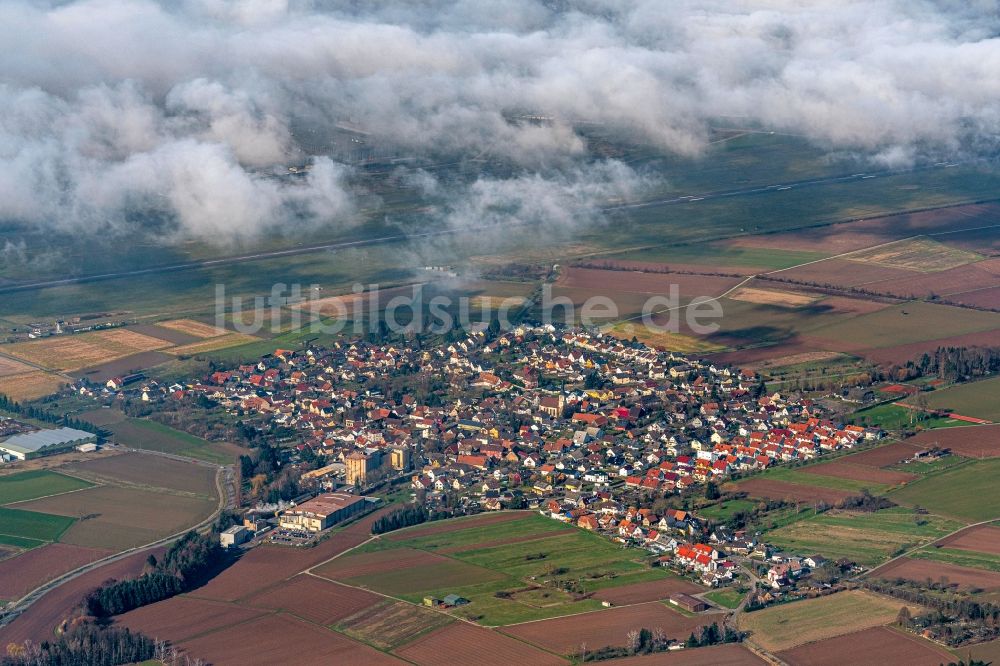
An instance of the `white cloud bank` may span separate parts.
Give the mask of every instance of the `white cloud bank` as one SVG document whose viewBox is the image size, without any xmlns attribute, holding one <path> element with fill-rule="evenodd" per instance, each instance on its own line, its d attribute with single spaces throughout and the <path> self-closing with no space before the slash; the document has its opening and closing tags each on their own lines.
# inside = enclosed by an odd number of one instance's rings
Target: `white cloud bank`
<svg viewBox="0 0 1000 666">
<path fill-rule="evenodd" d="M 184 0 L 72 0 L 64 2 L 0 2 L 0 221 L 108 231 L 138 223 L 149 212 L 161 214 L 177 233 L 215 239 L 251 237 L 279 221 L 346 223 L 352 209 L 348 168 L 322 156 L 306 179 L 273 178 L 273 167 L 309 158 L 313 148 L 295 137 L 327 137 L 339 126 L 361 127 L 381 144 L 408 154 L 469 157 L 484 153 L 505 158 L 519 170 L 511 181 L 481 181 L 449 208 L 449 215 L 482 216 L 516 205 L 523 217 L 551 223 L 619 185 L 596 184 L 610 170 L 615 183 L 636 180 L 615 163 L 586 168 L 585 144 L 573 128 L 590 121 L 671 152 L 696 156 L 707 146 L 709 121 L 726 117 L 804 136 L 824 147 L 868 154 L 893 164 L 920 156 L 991 152 L 1000 127 L 1000 12 L 996 3 L 916 0 L 496 0 Z M 544 125 L 508 121 L 512 113 L 543 113 L 554 120 Z"/>
</svg>

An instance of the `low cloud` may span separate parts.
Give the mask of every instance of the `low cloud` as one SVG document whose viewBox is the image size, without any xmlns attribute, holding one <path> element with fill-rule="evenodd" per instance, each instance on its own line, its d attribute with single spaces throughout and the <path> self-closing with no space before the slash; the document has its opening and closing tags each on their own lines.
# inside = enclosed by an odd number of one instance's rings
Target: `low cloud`
<svg viewBox="0 0 1000 666">
<path fill-rule="evenodd" d="M 599 222 L 602 202 L 631 195 L 642 178 L 617 162 L 593 163 L 581 127 L 695 158 L 705 152 L 713 122 L 795 133 L 833 152 L 856 154 L 893 168 L 924 159 L 993 153 L 999 128 L 1000 15 L 995 2 L 799 0 L 556 0 L 372 0 L 186 0 L 178 3 L 147 0 L 9 1 L 0 7 L 0 221 L 37 227 L 106 232 L 148 226 L 161 237 L 200 237 L 220 242 L 253 237 L 279 225 L 342 227 L 352 222 L 359 192 L 352 164 L 370 156 L 419 157 L 428 161 L 495 160 L 508 165 L 507 177 L 481 176 L 463 184 L 416 183 L 436 197 L 451 196 L 439 209 L 449 225 L 513 219 L 542 227 Z M 285 166 L 313 161 L 307 177 L 289 177 Z"/>
</svg>

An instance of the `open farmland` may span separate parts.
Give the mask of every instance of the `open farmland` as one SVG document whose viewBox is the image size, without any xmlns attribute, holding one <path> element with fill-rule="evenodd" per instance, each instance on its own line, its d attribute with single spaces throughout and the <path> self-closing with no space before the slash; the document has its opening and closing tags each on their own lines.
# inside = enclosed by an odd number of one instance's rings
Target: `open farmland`
<svg viewBox="0 0 1000 666">
<path fill-rule="evenodd" d="M 226 334 L 226 330 L 222 328 L 194 320 L 188 319 L 178 319 L 173 320 L 157 322 L 157 327 L 179 332 L 190 337 L 201 339 L 217 337 Z"/>
<path fill-rule="evenodd" d="M 932 408 L 993 421 L 1000 421 L 1000 376 L 984 380 L 961 384 L 935 391 L 926 394 L 928 406 Z"/>
<path fill-rule="evenodd" d="M 82 378 L 97 384 L 103 384 L 113 377 L 121 377 L 160 365 L 167 361 L 171 360 L 175 357 L 163 351 L 148 351 L 126 356 L 91 367 L 84 368 L 71 373 L 75 377 Z"/>
<path fill-rule="evenodd" d="M 475 664 L 479 666 L 510 666 L 514 664 L 529 664 L 541 666 L 565 664 L 565 660 L 493 631 L 461 622 L 456 622 L 418 638 L 395 652 L 400 656 L 420 666 L 436 666 L 441 663 L 444 655 L 455 663 Z"/>
<path fill-rule="evenodd" d="M 970 528 L 936 543 L 936 545 L 953 549 L 968 550 L 996 555 L 1000 555 L 1000 527 L 992 525 L 983 525 Z"/>
<path fill-rule="evenodd" d="M 831 258 L 819 262 L 774 273 L 774 278 L 838 287 L 856 287 L 887 280 L 909 278 L 920 274 L 914 271 L 871 264 L 861 264 L 842 258 Z"/>
<path fill-rule="evenodd" d="M 33 371 L 21 374 L 0 376 L 0 393 L 5 395 L 16 401 L 28 401 L 37 399 L 56 392 L 63 386 L 71 382 L 66 379 L 52 373 L 41 371 Z"/>
<path fill-rule="evenodd" d="M 847 256 L 849 260 L 858 262 L 908 270 L 927 272 L 943 271 L 974 262 L 983 259 L 981 255 L 947 246 L 928 237 L 905 239 L 871 248 L 857 251 Z"/>
<path fill-rule="evenodd" d="M 0 599 L 18 599 L 37 587 L 67 572 L 111 554 L 109 551 L 84 548 L 58 543 L 51 543 L 22 553 L 14 557 L 0 560 Z"/>
<path fill-rule="evenodd" d="M 31 470 L 8 475 L 0 476 L 0 505 L 4 505 L 87 488 L 93 485 L 88 481 L 46 470 Z"/>
<path fill-rule="evenodd" d="M 2 356 L 0 356 L 0 378 L 15 375 L 24 374 L 33 370 L 32 366 L 27 365 L 19 361 Z"/>
<path fill-rule="evenodd" d="M 721 616 L 687 616 L 669 608 L 664 603 L 654 602 L 607 609 L 572 616 L 529 622 L 505 627 L 500 631 L 558 654 L 574 655 L 579 653 L 581 642 L 585 641 L 591 650 L 607 646 L 623 647 L 626 643 L 626 634 L 632 630 L 662 628 L 668 637 L 683 641 L 694 630 L 713 621 L 719 621 Z"/>
<path fill-rule="evenodd" d="M 863 286 L 866 291 L 903 298 L 920 298 L 945 297 L 949 301 L 962 301 L 955 296 L 971 290 L 976 290 L 1000 285 L 1000 278 L 994 273 L 981 268 L 978 264 L 969 264 L 939 272 L 922 273 L 904 277 L 866 283 Z"/>
<path fill-rule="evenodd" d="M 950 653 L 928 641 L 913 635 L 885 627 L 875 627 L 868 629 L 810 643 L 779 653 L 778 657 L 791 666 L 841 666 L 845 664 L 877 664 L 904 663 L 911 666 L 938 666 L 943 663 L 954 663 L 954 658 Z"/>
<path fill-rule="evenodd" d="M 178 356 L 189 356 L 211 352 L 239 346 L 259 341 L 260 338 L 240 333 L 229 333 L 221 336 L 210 338 L 197 342 L 181 346 L 173 347 L 167 350 L 171 354 Z"/>
<path fill-rule="evenodd" d="M 858 590 L 853 590 L 772 607 L 739 616 L 738 625 L 741 630 L 750 632 L 749 640 L 769 651 L 778 652 L 816 641 L 852 633 L 856 631 L 887 624 L 894 621 L 902 604 L 897 600 Z M 911 612 L 917 611 L 917 607 L 911 607 Z"/>
<path fill-rule="evenodd" d="M 675 351 L 681 353 L 706 353 L 720 350 L 724 348 L 720 345 L 712 343 L 703 338 L 665 331 L 658 331 L 640 324 L 629 322 L 620 322 L 607 328 L 607 332 L 614 336 L 624 340 L 630 340 L 634 338 L 647 345 L 659 349 Z"/>
<path fill-rule="evenodd" d="M 115 443 L 132 448 L 156 451 L 194 458 L 217 464 L 227 464 L 232 462 L 240 452 L 237 447 L 205 440 L 154 421 L 145 419 L 129 418 L 121 422 L 108 424 L 106 429 L 111 430 Z"/>
<path fill-rule="evenodd" d="M 758 477 L 739 482 L 736 487 L 739 491 L 748 493 L 751 497 L 764 498 L 778 500 L 789 500 L 794 502 L 813 503 L 822 501 L 832 505 L 854 494 L 849 491 L 818 487 L 768 479 Z"/>
<path fill-rule="evenodd" d="M 977 589 L 993 592 L 1000 590 L 1000 573 L 927 559 L 900 558 L 872 571 L 871 577 L 892 580 L 900 578 L 924 584 L 929 580 L 936 583 L 943 583 L 960 588 Z"/>
<path fill-rule="evenodd" d="M 857 482 L 873 484 L 877 486 L 892 486 L 902 484 L 918 478 L 916 475 L 873 468 L 861 465 L 857 465 L 842 461 L 836 461 L 807 466 L 798 471 L 808 474 L 852 480 Z"/>
<path fill-rule="evenodd" d="M 814 294 L 792 291 L 786 291 L 756 287 L 740 287 L 728 295 L 730 299 L 752 303 L 792 308 L 806 306 L 822 298 L 822 294 Z"/>
<path fill-rule="evenodd" d="M 628 605 L 668 599 L 671 595 L 676 593 L 697 594 L 703 591 L 703 588 L 687 580 L 679 578 L 668 578 L 664 579 L 609 588 L 600 590 L 594 594 L 595 598 L 612 603 L 617 606 Z"/>
<path fill-rule="evenodd" d="M 846 558 L 868 567 L 882 563 L 898 552 L 936 539 L 960 527 L 961 523 L 931 515 L 919 515 L 910 509 L 892 508 L 872 513 L 861 513 L 833 510 L 798 521 L 768 532 L 767 540 L 780 548 L 796 552 L 821 554 L 829 559 Z"/>
<path fill-rule="evenodd" d="M 287 612 L 315 623 L 327 626 L 344 618 L 363 611 L 383 601 L 383 597 L 363 590 L 334 583 L 315 576 L 302 574 L 269 588 L 243 602 L 255 607 Z"/>
<path fill-rule="evenodd" d="M 899 504 L 924 507 L 934 513 L 971 523 L 1000 517 L 1000 486 L 996 483 L 1000 470 L 1000 459 L 988 459 L 954 466 L 938 474 L 931 474 L 889 493 L 889 498 Z"/>
<path fill-rule="evenodd" d="M 267 613 L 263 610 L 240 607 L 235 605 L 192 598 L 186 595 L 181 595 L 153 604 L 142 607 L 119 616 L 115 619 L 116 623 L 151 636 L 169 637 L 175 643 L 195 636 L 252 620 Z"/>
<path fill-rule="evenodd" d="M 919 445 L 911 444 L 912 438 L 907 440 L 894 442 L 849 455 L 839 459 L 841 463 L 878 468 L 890 466 L 911 458 L 920 449 Z"/>
<path fill-rule="evenodd" d="M 64 522 L 73 523 L 70 528 L 57 534 L 62 542 L 87 547 L 120 550 L 149 543 L 165 536 L 179 532 L 209 516 L 217 507 L 217 498 L 174 492 L 156 492 L 116 486 L 101 486 L 76 492 L 22 503 L 18 507 L 47 514 Z"/>
<path fill-rule="evenodd" d="M 208 663 L 271 664 L 284 663 L 293 657 L 296 664 L 362 664 L 377 666 L 403 663 L 397 659 L 332 631 L 283 614 L 271 614 L 245 622 L 216 630 L 179 642 L 181 649 L 193 659 L 200 658 Z"/>
<path fill-rule="evenodd" d="M 346 556 L 337 558 L 315 569 L 316 574 L 368 588 L 418 604 L 425 595 L 441 597 L 454 593 L 472 600 L 472 605 L 452 611 L 486 625 L 502 625 L 592 610 L 601 606 L 597 600 L 583 595 L 594 591 L 601 598 L 619 593 L 627 597 L 659 598 L 670 587 L 684 584 L 664 570 L 649 567 L 643 553 L 622 548 L 600 536 L 562 524 L 532 512 L 511 512 L 503 514 L 489 514 L 400 530 L 368 544 Z M 571 578 L 579 582 L 584 594 L 568 594 L 549 579 Z M 641 591 L 635 586 L 644 583 L 651 586 Z"/>
<path fill-rule="evenodd" d="M 424 607 L 404 602 L 393 602 L 385 600 L 378 604 L 344 619 L 336 625 L 336 630 L 383 650 L 391 650 L 410 642 L 429 632 L 449 624 L 454 620 L 447 615 Z"/>
<path fill-rule="evenodd" d="M 161 490 L 165 489 L 204 496 L 213 496 L 217 491 L 215 483 L 215 470 L 207 466 L 192 464 L 178 460 L 158 457 L 152 460 L 148 454 L 134 453 L 125 453 L 106 456 L 63 466 L 66 471 L 97 483 L 108 484 L 120 484 L 137 487 L 141 489 Z"/>
<path fill-rule="evenodd" d="M 5 353 L 39 366 L 62 371 L 71 371 L 100 364 L 141 352 L 153 351 L 169 347 L 170 343 L 163 340 L 131 331 L 125 328 L 116 328 L 79 334 L 56 336 L 37 341 L 11 344 L 3 347 Z"/>
<path fill-rule="evenodd" d="M 163 554 L 164 547 L 152 550 L 136 553 L 83 574 L 61 585 L 44 595 L 11 623 L 4 627 L 0 627 L 0 645 L 11 643 L 22 643 L 29 639 L 38 642 L 50 639 L 56 626 L 61 622 L 88 592 L 108 579 L 139 576 L 145 566 L 147 557 L 151 554 L 159 558 Z"/>
<path fill-rule="evenodd" d="M 54 541 L 66 532 L 74 522 L 73 518 L 30 510 L 0 507 L 0 543 L 24 547 L 26 540 L 34 541 L 36 545 L 42 545 L 43 542 Z M 32 506 L 29 502 L 18 506 Z"/>
<path fill-rule="evenodd" d="M 919 433 L 913 437 L 905 440 L 908 444 L 925 449 L 936 446 L 949 449 L 955 454 L 966 457 L 975 458 L 992 458 L 1000 456 L 1000 425 L 963 425 L 959 427 L 940 429 Z"/>
</svg>

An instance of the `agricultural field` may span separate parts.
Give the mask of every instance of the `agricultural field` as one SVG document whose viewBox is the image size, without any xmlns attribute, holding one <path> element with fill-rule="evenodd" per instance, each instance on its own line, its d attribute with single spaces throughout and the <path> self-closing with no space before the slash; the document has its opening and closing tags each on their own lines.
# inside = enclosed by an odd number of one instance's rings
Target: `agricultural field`
<svg viewBox="0 0 1000 666">
<path fill-rule="evenodd" d="M 260 338 L 240 333 L 229 333 L 220 336 L 185 345 L 170 348 L 168 352 L 176 356 L 190 356 L 213 352 L 230 348 L 237 347 L 258 341 Z"/>
<path fill-rule="evenodd" d="M 925 448 L 937 447 L 950 449 L 953 454 L 971 458 L 992 458 L 1000 456 L 1000 425 L 970 425 L 966 424 L 962 426 L 919 433 L 913 437 L 904 441 L 911 446 Z"/>
<path fill-rule="evenodd" d="M 616 659 L 611 662 L 615 666 L 661 666 L 665 663 L 669 666 L 764 666 L 768 663 L 740 644 L 723 644 L 709 647 L 672 652 L 667 656 L 660 654 L 643 655 Z"/>
<path fill-rule="evenodd" d="M 26 543 L 34 542 L 36 546 L 48 542 L 55 541 L 67 531 L 74 522 L 72 518 L 29 510 L 0 507 L 0 543 L 21 547 L 25 547 Z"/>
<path fill-rule="evenodd" d="M 915 475 L 896 471 L 883 470 L 841 461 L 833 461 L 807 466 L 801 469 L 802 473 L 838 479 L 845 479 L 871 485 L 870 487 L 879 488 L 904 484 L 917 478 Z"/>
<path fill-rule="evenodd" d="M 210 442 L 154 421 L 143 419 L 129 418 L 123 421 L 106 425 L 107 429 L 112 432 L 114 440 L 118 444 L 133 448 L 156 451 L 194 458 L 217 464 L 228 464 L 233 462 L 239 451 L 236 447 L 214 442 Z"/>
<path fill-rule="evenodd" d="M 977 261 L 984 258 L 980 255 L 948 246 L 928 237 L 918 237 L 898 241 L 867 249 L 854 252 L 846 257 L 851 261 L 907 270 L 926 272 L 944 271 Z"/>
<path fill-rule="evenodd" d="M 940 541 L 936 544 L 947 548 L 965 550 L 991 554 L 1000 556 L 1000 527 L 993 525 L 983 525 L 970 528 L 948 538 Z"/>
<path fill-rule="evenodd" d="M 0 599 L 18 599 L 37 587 L 67 572 L 111 554 L 111 551 L 84 548 L 58 543 L 49 543 L 12 557 L 0 560 Z"/>
<path fill-rule="evenodd" d="M 799 553 L 816 553 L 831 559 L 846 558 L 866 566 L 873 566 L 881 563 L 898 553 L 943 536 L 961 527 L 961 523 L 934 515 L 923 515 L 906 508 L 896 507 L 872 513 L 861 513 L 833 510 L 809 517 L 768 532 L 767 540 L 778 547 Z"/>
<path fill-rule="evenodd" d="M 24 374 L 32 371 L 33 370 L 32 366 L 23 363 L 0 355 L 0 378 L 7 377 L 7 376 Z"/>
<path fill-rule="evenodd" d="M 889 472 L 884 475 L 859 469 L 857 474 L 851 474 L 851 467 L 844 467 L 842 462 L 839 468 L 823 461 L 796 468 L 778 467 L 772 468 L 752 478 L 756 480 L 779 481 L 799 485 L 838 490 L 856 495 L 866 488 L 874 494 L 883 491 L 900 482 L 901 474 L 894 472 Z"/>
<path fill-rule="evenodd" d="M 378 604 L 348 617 L 336 624 L 335 629 L 353 638 L 382 650 L 392 650 L 419 638 L 419 637 L 455 621 L 445 614 L 423 607 L 404 602 L 393 602 L 384 600 Z"/>
<path fill-rule="evenodd" d="M 896 619 L 902 604 L 897 600 L 858 590 L 853 590 L 822 597 L 784 604 L 740 615 L 738 625 L 741 630 L 750 632 L 749 640 L 769 651 L 779 652 L 817 641 L 891 623 Z M 913 606 L 910 611 L 916 613 L 919 609 Z"/>
<path fill-rule="evenodd" d="M 10 344 L 3 347 L 4 353 L 24 360 L 32 364 L 59 371 L 71 371 L 97 365 L 142 352 L 153 351 L 169 347 L 170 343 L 160 339 L 134 332 L 125 328 L 117 328 L 78 334 L 56 336 L 37 341 Z"/>
<path fill-rule="evenodd" d="M 1000 469 L 1000 459 L 988 459 L 954 466 L 937 474 L 930 474 L 901 488 L 891 491 L 887 496 L 894 502 L 908 506 L 922 506 L 932 513 L 968 523 L 994 519 L 1000 514 L 1000 487 L 996 482 Z"/>
<path fill-rule="evenodd" d="M 899 578 L 925 584 L 929 581 L 948 585 L 955 588 L 969 590 L 982 590 L 990 593 L 1000 591 L 1000 573 L 948 563 L 941 561 L 906 557 L 894 561 L 873 571 L 872 578 L 891 580 Z"/>
<path fill-rule="evenodd" d="M 957 385 L 943 389 L 926 393 L 928 408 L 942 410 L 963 415 L 994 421 L 1000 420 L 1000 376 L 989 379 Z"/>
<path fill-rule="evenodd" d="M 82 489 L 92 487 L 92 483 L 72 476 L 44 470 L 33 470 L 0 476 L 0 505 L 4 505 Z"/>
<path fill-rule="evenodd" d="M 791 308 L 803 307 L 811 304 L 822 298 L 822 294 L 815 294 L 791 291 L 785 291 L 755 287 L 740 287 L 727 295 L 730 299 L 763 305 L 767 305 Z"/>
<path fill-rule="evenodd" d="M 121 485 L 146 490 L 160 491 L 172 493 L 176 492 L 199 496 L 211 496 L 216 493 L 215 478 L 215 470 L 209 466 L 195 465 L 178 460 L 157 457 L 154 464 L 150 464 L 150 456 L 139 453 L 125 453 L 114 455 L 109 455 L 81 462 L 71 463 L 61 468 L 74 475 L 102 485 Z"/>
<path fill-rule="evenodd" d="M 300 574 L 287 581 L 267 589 L 245 600 L 244 604 L 259 608 L 286 612 L 323 626 L 329 626 L 349 616 L 354 615 L 383 602 L 384 598 L 376 594 L 355 588 L 331 582 L 315 576 Z"/>
<path fill-rule="evenodd" d="M 581 642 L 586 642 L 588 648 L 595 649 L 607 646 L 621 647 L 625 645 L 627 632 L 634 630 L 662 628 L 668 637 L 682 641 L 693 631 L 713 621 L 719 621 L 721 617 L 712 615 L 688 616 L 674 610 L 664 603 L 654 602 L 600 610 L 588 613 L 566 617 L 522 623 L 505 627 L 499 631 L 552 652 L 572 656 L 581 653 Z"/>
<path fill-rule="evenodd" d="M 162 328 L 180 332 L 188 336 L 201 339 L 217 337 L 226 334 L 226 330 L 213 325 L 189 319 L 178 319 L 173 320 L 157 322 L 156 326 Z"/>
<path fill-rule="evenodd" d="M 779 500 L 785 500 L 807 504 L 814 504 L 821 501 L 830 504 L 835 504 L 851 496 L 855 493 L 844 490 L 807 485 L 766 478 L 758 476 L 738 483 L 733 486 L 737 491 L 746 493 L 751 497 Z"/>
<path fill-rule="evenodd" d="M 486 625 L 503 625 L 601 608 L 598 599 L 617 598 L 623 604 L 664 598 L 676 590 L 691 590 L 690 586 L 661 568 L 650 568 L 643 553 L 622 548 L 600 536 L 567 526 L 535 513 L 511 512 L 433 523 L 397 531 L 316 568 L 314 574 L 375 590 L 416 604 L 426 596 L 443 597 L 453 592 L 473 602 L 452 612 Z M 574 581 L 578 588 L 575 593 L 566 592 L 553 582 L 557 579 Z"/>
<path fill-rule="evenodd" d="M 33 371 L 21 374 L 0 376 L 0 393 L 5 395 L 16 401 L 30 401 L 40 398 L 58 391 L 61 387 L 70 383 L 67 379 L 55 374 L 43 371 Z"/>
<path fill-rule="evenodd" d="M 628 322 L 620 322 L 607 328 L 606 332 L 618 338 L 625 340 L 636 339 L 651 347 L 685 353 L 697 354 L 715 352 L 725 348 L 720 345 L 712 343 L 703 338 L 665 331 L 658 331 L 640 324 Z"/>
<path fill-rule="evenodd" d="M 909 557 L 951 564 L 963 567 L 996 572 L 1000 572 L 1000 555 L 987 553 L 976 552 L 966 549 L 956 549 L 943 547 L 936 544 L 910 554 Z"/>
<path fill-rule="evenodd" d="M 150 605 L 142 607 L 119 616 L 115 619 L 116 623 L 148 635 L 167 636 L 174 642 L 182 641 L 197 635 L 218 630 L 230 626 L 243 623 L 264 616 L 267 611 L 193 598 L 187 595 L 181 595 Z"/>
<path fill-rule="evenodd" d="M 95 487 L 78 492 L 25 502 L 17 505 L 33 512 L 41 512 L 70 525 L 56 534 L 61 542 L 86 547 L 118 551 L 152 542 L 158 539 L 184 530 L 212 514 L 217 506 L 217 498 L 177 492 L 150 491 L 113 485 Z"/>
<path fill-rule="evenodd" d="M 955 663 L 953 655 L 928 640 L 887 627 L 874 627 L 810 643 L 779 653 L 779 657 L 790 666 L 840 666 L 844 664 L 879 664 L 902 663 L 913 666 L 938 666 L 945 663 Z"/>
<path fill-rule="evenodd" d="M 284 614 L 269 614 L 245 622 L 202 633 L 194 637 L 179 642 L 179 647 L 190 657 L 203 659 L 208 663 L 276 664 L 286 662 L 295 654 L 297 663 L 306 664 L 356 663 L 376 666 L 402 664 L 400 660 L 330 630 Z"/>
<path fill-rule="evenodd" d="M 851 421 L 859 425 L 877 427 L 890 431 L 908 429 L 928 429 L 945 428 L 968 425 L 959 420 L 947 417 L 935 416 L 899 405 L 890 403 L 857 411 L 851 417 Z"/>
<path fill-rule="evenodd" d="M 395 651 L 398 655 L 420 666 L 435 666 L 441 663 L 444 656 L 455 663 L 466 663 L 487 666 L 510 666 L 514 664 L 529 664 L 543 666 L 566 664 L 565 660 L 524 643 L 492 631 L 461 622 L 456 622 L 420 637 Z"/>
</svg>

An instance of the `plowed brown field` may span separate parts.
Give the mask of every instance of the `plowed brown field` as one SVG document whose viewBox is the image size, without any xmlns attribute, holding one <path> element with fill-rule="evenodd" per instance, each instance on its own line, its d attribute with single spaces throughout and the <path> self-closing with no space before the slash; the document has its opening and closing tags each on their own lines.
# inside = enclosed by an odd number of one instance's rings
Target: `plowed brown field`
<svg viewBox="0 0 1000 666">
<path fill-rule="evenodd" d="M 632 584 L 598 591 L 592 596 L 603 601 L 608 601 L 618 606 L 649 602 L 667 599 L 671 594 L 678 593 L 695 594 L 705 590 L 689 581 L 678 578 L 668 578 L 662 580 Z"/>
<path fill-rule="evenodd" d="M 918 637 L 883 627 L 876 627 L 854 633 L 814 642 L 779 653 L 779 657 L 792 666 L 842 666 L 846 664 L 868 665 L 885 664 L 906 664 L 910 666 L 935 666 L 956 661 L 951 654 Z"/>
<path fill-rule="evenodd" d="M 442 663 L 471 664 L 478 666 L 511 666 L 515 664 L 528 664 L 542 666 L 564 664 L 564 660 L 491 630 L 459 621 L 421 637 L 395 652 L 400 656 L 421 666 L 437 666 Z"/>
<path fill-rule="evenodd" d="M 746 492 L 751 496 L 779 500 L 789 500 L 809 503 L 822 501 L 833 505 L 852 495 L 845 491 L 760 478 L 753 478 L 748 480 L 739 482 L 737 486 L 740 491 Z"/>
<path fill-rule="evenodd" d="M 86 548 L 57 543 L 53 543 L 30 550 L 12 558 L 0 560 L 0 599 L 12 600 L 20 598 L 28 592 L 62 574 L 111 554 L 110 551 Z"/>
<path fill-rule="evenodd" d="M 158 603 L 142 607 L 117 617 L 115 621 L 134 631 L 139 631 L 151 637 L 166 638 L 175 643 L 209 632 L 250 620 L 264 615 L 267 611 L 242 607 L 231 604 L 197 599 L 186 596 L 178 596 Z"/>
<path fill-rule="evenodd" d="M 853 464 L 847 462 L 839 461 L 804 467 L 800 471 L 810 474 L 868 482 L 880 484 L 895 485 L 917 479 L 917 475 L 874 468 L 869 466 Z"/>
<path fill-rule="evenodd" d="M 359 612 L 382 601 L 383 597 L 372 593 L 303 574 L 268 589 L 248 599 L 244 603 L 255 607 L 285 611 L 324 626 Z"/>
<path fill-rule="evenodd" d="M 1000 590 L 1000 573 L 960 566 L 937 561 L 903 558 L 874 570 L 873 577 L 891 580 L 897 578 L 901 578 L 923 583 L 929 579 L 937 583 L 946 578 L 948 583 L 959 587 L 974 588 L 979 588 L 990 591 Z"/>
<path fill-rule="evenodd" d="M 938 542 L 938 545 L 950 548 L 1000 555 L 1000 527 L 984 525 L 967 529 Z"/>
</svg>

